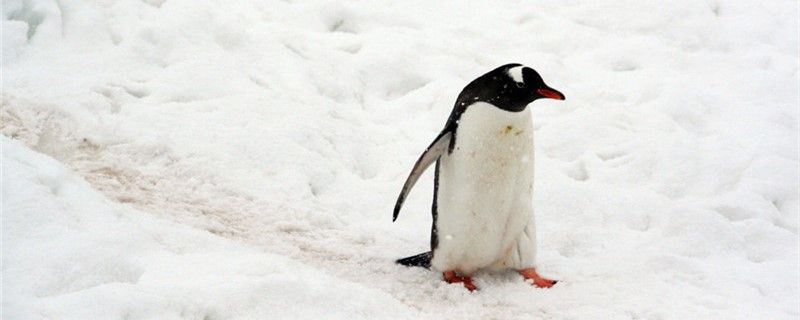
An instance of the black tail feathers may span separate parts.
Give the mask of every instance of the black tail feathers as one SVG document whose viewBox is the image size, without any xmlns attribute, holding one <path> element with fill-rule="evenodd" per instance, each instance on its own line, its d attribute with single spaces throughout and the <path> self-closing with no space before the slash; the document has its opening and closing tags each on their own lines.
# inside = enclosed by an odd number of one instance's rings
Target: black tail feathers
<svg viewBox="0 0 800 320">
<path fill-rule="evenodd" d="M 432 253 L 433 252 L 429 251 L 412 256 L 396 260 L 397 263 L 406 266 L 413 267 L 417 267 L 430 268 L 431 265 Z"/>
</svg>

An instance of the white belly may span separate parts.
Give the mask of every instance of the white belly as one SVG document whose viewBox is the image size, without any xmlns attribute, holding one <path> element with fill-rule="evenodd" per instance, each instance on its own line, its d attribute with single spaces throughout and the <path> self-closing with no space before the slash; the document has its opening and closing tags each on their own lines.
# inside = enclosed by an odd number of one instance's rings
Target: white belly
<svg viewBox="0 0 800 320">
<path fill-rule="evenodd" d="M 431 264 L 439 270 L 455 270 L 465 274 L 470 274 L 479 269 L 494 266 L 507 260 L 524 230 L 532 220 L 533 155 L 533 132 L 530 108 L 515 113 L 502 110 L 486 103 L 477 103 L 467 108 L 459 122 L 454 150 L 440 159 L 437 213 L 438 244 Z"/>
</svg>

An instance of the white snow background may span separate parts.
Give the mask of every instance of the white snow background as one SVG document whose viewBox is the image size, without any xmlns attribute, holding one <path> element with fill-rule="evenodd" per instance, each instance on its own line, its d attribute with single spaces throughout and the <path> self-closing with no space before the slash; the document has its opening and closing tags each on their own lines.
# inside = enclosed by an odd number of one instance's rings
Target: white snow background
<svg viewBox="0 0 800 320">
<path fill-rule="evenodd" d="M 782 319 L 798 319 L 798 210 L 798 1 L 348 1 L 98 0 L 2 1 L 2 319 Z M 536 153 L 535 206 L 539 238 L 539 272 L 561 281 L 551 289 L 535 289 L 513 273 L 476 275 L 477 292 L 444 283 L 437 272 L 395 265 L 392 260 L 428 249 L 432 176 L 429 171 L 411 194 L 397 223 L 390 222 L 393 203 L 414 161 L 442 127 L 460 89 L 475 77 L 510 61 L 537 68 L 549 85 L 565 93 L 567 100 L 533 102 Z"/>
</svg>

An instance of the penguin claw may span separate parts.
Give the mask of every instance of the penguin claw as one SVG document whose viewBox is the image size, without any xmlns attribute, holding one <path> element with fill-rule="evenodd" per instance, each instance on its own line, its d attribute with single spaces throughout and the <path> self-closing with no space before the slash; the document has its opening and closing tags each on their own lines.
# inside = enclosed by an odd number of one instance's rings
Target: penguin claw
<svg viewBox="0 0 800 320">
<path fill-rule="evenodd" d="M 455 271 L 447 271 L 443 273 L 444 279 L 447 283 L 463 283 L 464 287 L 470 291 L 474 291 L 478 288 L 472 283 L 471 277 L 465 276 L 461 276 L 457 275 Z"/>
<path fill-rule="evenodd" d="M 549 288 L 555 285 L 559 281 L 545 278 L 541 277 L 535 270 L 534 268 L 528 268 L 517 271 L 522 275 L 525 280 L 532 280 L 531 284 L 539 288 Z"/>
</svg>

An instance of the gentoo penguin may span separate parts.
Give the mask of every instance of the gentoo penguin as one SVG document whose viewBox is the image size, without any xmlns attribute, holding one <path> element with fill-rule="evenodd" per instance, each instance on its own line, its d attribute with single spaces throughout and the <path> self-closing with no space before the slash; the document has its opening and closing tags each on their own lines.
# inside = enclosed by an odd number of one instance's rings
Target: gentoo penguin
<svg viewBox="0 0 800 320">
<path fill-rule="evenodd" d="M 460 282 L 471 291 L 476 288 L 469 276 L 480 270 L 498 270 L 514 269 L 537 287 L 551 287 L 557 282 L 539 276 L 535 270 L 536 238 L 532 204 L 534 147 L 531 112 L 527 105 L 540 98 L 564 100 L 564 95 L 546 85 L 541 77 L 534 69 L 518 64 L 507 64 L 490 71 L 469 83 L 461 92 L 443 129 L 416 162 L 399 195 L 393 213 L 393 222 L 397 217 L 406 197 L 423 172 L 435 162 L 435 172 L 432 210 L 431 251 L 397 260 L 400 265 L 431 267 L 443 272 L 444 280 L 450 283 Z"/>
</svg>

